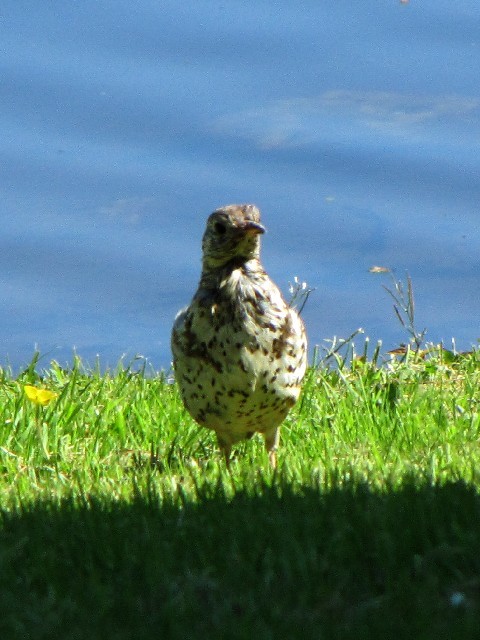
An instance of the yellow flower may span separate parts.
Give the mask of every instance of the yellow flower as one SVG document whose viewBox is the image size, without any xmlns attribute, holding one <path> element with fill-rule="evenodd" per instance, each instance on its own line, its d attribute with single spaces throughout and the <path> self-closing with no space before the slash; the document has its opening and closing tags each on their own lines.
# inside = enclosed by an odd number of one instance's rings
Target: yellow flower
<svg viewBox="0 0 480 640">
<path fill-rule="evenodd" d="M 34 386 L 28 385 L 24 385 L 24 390 L 29 400 L 38 405 L 46 406 L 51 400 L 59 395 L 55 393 L 46 389 L 41 389 Z"/>
</svg>

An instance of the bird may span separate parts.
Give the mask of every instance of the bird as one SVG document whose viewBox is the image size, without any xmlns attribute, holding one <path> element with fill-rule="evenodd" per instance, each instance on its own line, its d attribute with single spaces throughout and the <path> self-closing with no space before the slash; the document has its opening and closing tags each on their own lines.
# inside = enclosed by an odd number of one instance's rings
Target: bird
<svg viewBox="0 0 480 640">
<path fill-rule="evenodd" d="M 307 339 L 303 322 L 296 310 L 287 304 L 278 288 L 268 276 L 260 261 L 260 238 L 266 229 L 261 223 L 259 209 L 253 204 L 232 204 L 217 209 L 208 217 L 202 241 L 202 270 L 198 287 L 189 305 L 178 312 L 174 321 L 171 339 L 174 373 L 185 408 L 198 424 L 215 432 L 219 447 L 229 468 L 232 446 L 240 441 L 251 438 L 257 432 L 263 435 L 270 465 L 274 469 L 280 436 L 280 426 L 299 396 L 307 365 Z"/>
</svg>

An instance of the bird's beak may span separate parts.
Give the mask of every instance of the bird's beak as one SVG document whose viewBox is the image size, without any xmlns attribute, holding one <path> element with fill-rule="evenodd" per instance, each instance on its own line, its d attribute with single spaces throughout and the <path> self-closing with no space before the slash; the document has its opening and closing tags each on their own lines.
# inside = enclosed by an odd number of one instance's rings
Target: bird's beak
<svg viewBox="0 0 480 640">
<path fill-rule="evenodd" d="M 264 226 L 259 223 L 252 221 L 246 221 L 243 226 L 243 229 L 247 234 L 252 235 L 256 235 L 265 233 L 266 230 Z"/>
</svg>

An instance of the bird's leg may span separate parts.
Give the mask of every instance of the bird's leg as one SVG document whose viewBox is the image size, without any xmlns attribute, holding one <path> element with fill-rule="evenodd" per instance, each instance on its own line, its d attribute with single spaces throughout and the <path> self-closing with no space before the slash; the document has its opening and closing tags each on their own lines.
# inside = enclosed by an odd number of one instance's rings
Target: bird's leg
<svg viewBox="0 0 480 640">
<path fill-rule="evenodd" d="M 265 434 L 265 445 L 268 453 L 269 461 L 271 468 L 274 469 L 276 468 L 276 452 L 278 448 L 279 444 L 280 436 L 280 428 L 278 427 L 271 432 Z"/>
<path fill-rule="evenodd" d="M 231 449 L 231 445 L 224 440 L 220 438 L 220 437 L 217 433 L 217 439 L 219 447 L 225 459 L 225 461 L 227 469 L 230 469 Z"/>
<path fill-rule="evenodd" d="M 231 448 L 229 447 L 227 447 L 223 449 L 223 453 L 225 458 L 226 467 L 229 471 L 230 467 L 231 455 Z"/>
<path fill-rule="evenodd" d="M 269 451 L 269 455 L 268 453 L 269 458 L 269 462 L 272 469 L 276 469 L 277 464 L 276 455 L 276 450 Z"/>
</svg>

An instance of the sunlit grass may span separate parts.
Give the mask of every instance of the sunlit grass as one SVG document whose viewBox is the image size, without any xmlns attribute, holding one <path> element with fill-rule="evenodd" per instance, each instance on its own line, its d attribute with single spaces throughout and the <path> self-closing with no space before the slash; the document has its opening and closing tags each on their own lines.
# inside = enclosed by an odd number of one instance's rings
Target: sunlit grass
<svg viewBox="0 0 480 640">
<path fill-rule="evenodd" d="M 278 471 L 271 471 L 260 436 L 238 446 L 228 473 L 210 432 L 198 428 L 184 410 L 176 388 L 167 374 L 151 372 L 140 360 L 108 372 L 86 368 L 78 358 L 69 369 L 52 362 L 43 368 L 36 358 L 20 375 L 0 371 L 0 503 L 4 518 L 0 536 L 0 630 L 5 638 L 151 637 L 150 628 L 167 637 L 223 637 L 227 627 L 231 637 L 385 637 L 394 632 L 401 637 L 475 637 L 480 624 L 480 503 L 479 352 L 461 355 L 438 349 L 407 353 L 380 367 L 379 356 L 337 359 L 336 366 L 310 368 L 301 399 L 283 425 Z"/>
</svg>

